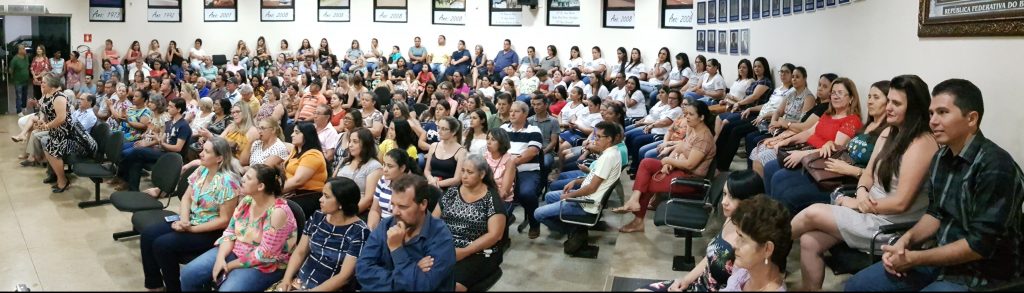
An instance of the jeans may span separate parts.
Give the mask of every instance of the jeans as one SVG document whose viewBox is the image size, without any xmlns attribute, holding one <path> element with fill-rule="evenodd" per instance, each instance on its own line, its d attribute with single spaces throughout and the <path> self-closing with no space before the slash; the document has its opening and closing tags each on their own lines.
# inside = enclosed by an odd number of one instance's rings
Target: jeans
<svg viewBox="0 0 1024 293">
<path fill-rule="evenodd" d="M 771 187 L 772 180 L 775 174 L 781 170 L 786 169 L 782 165 L 783 162 L 781 162 L 778 160 L 773 160 L 768 162 L 763 165 L 764 176 L 762 179 L 764 182 L 764 187 L 766 192 L 772 190 L 772 185 Z"/>
<path fill-rule="evenodd" d="M 558 176 L 556 180 L 550 184 L 548 190 L 553 191 L 563 190 L 566 185 L 570 182 L 587 174 L 579 170 L 574 170 L 570 171 L 561 172 Z"/>
<path fill-rule="evenodd" d="M 142 229 L 140 242 L 141 254 L 145 279 L 145 287 L 149 289 L 164 288 L 169 292 L 177 292 L 181 290 L 179 260 L 202 253 L 214 247 L 214 243 L 221 235 L 222 231 L 216 231 L 204 233 L 183 233 L 172 231 L 170 223 L 161 222 Z"/>
<path fill-rule="evenodd" d="M 727 121 L 729 122 L 724 124 L 716 142 L 717 151 L 716 156 L 716 162 L 718 169 L 724 171 L 728 169 L 738 150 L 739 144 L 748 134 L 757 131 L 756 126 L 752 125 L 753 115 L 749 115 L 746 119 L 742 119 L 740 113 L 731 112 L 718 115 L 723 122 Z"/>
<path fill-rule="evenodd" d="M 539 205 L 538 198 L 542 189 L 542 183 L 540 171 L 518 171 L 516 177 L 515 188 L 515 201 L 524 207 L 531 229 L 539 227 L 539 222 L 533 216 L 535 211 Z"/>
<path fill-rule="evenodd" d="M 418 76 L 419 73 L 422 69 L 424 65 L 423 63 L 414 63 L 416 64 L 412 64 L 408 67 L 413 71 L 414 75 L 414 76 Z"/>
<path fill-rule="evenodd" d="M 27 104 L 28 94 L 28 90 L 29 86 L 26 82 L 26 84 L 16 85 L 14 86 L 16 95 L 16 112 L 21 113 L 24 108 L 25 108 Z"/>
<path fill-rule="evenodd" d="M 639 149 L 639 153 L 643 158 L 637 158 L 636 161 L 640 161 L 646 158 L 657 158 L 658 154 L 657 147 L 664 143 L 664 140 L 659 140 L 652 143 L 648 144 L 644 146 Z"/>
<path fill-rule="evenodd" d="M 639 166 L 642 156 L 641 148 L 652 146 L 655 147 L 663 141 L 657 135 L 651 134 L 645 134 L 641 132 L 641 134 L 634 136 L 632 140 L 627 140 L 626 142 L 628 154 L 632 156 L 630 167 L 630 169 L 634 174 Z"/>
<path fill-rule="evenodd" d="M 685 98 L 698 100 L 710 106 L 710 105 L 714 105 L 718 103 L 718 101 L 713 98 L 709 96 L 705 96 L 697 94 L 693 92 L 686 92 L 684 95 Z"/>
<path fill-rule="evenodd" d="M 663 85 L 659 83 L 655 83 L 647 81 L 640 81 L 640 89 L 642 93 L 644 93 L 647 98 L 647 105 L 652 106 L 657 102 L 657 94 L 659 90 Z"/>
<path fill-rule="evenodd" d="M 253 268 L 239 268 L 229 272 L 227 278 L 219 287 L 219 291 L 263 291 L 283 278 L 285 270 L 277 270 L 271 273 L 263 273 Z M 212 275 L 212 271 L 218 254 L 218 247 L 214 247 L 192 261 L 183 268 L 181 277 L 182 291 L 188 292 L 203 291 L 208 291 L 214 282 Z M 233 253 L 229 253 L 225 260 L 226 264 L 238 258 Z"/>
<path fill-rule="evenodd" d="M 814 180 L 801 169 L 797 170 L 781 169 L 775 173 L 771 180 L 771 189 L 766 189 L 768 196 L 778 201 L 789 210 L 791 215 L 795 215 L 807 207 L 815 203 L 826 203 L 830 202 L 829 191 L 821 191 Z"/>
<path fill-rule="evenodd" d="M 752 168 L 752 160 L 749 155 L 752 153 L 754 148 L 762 141 L 768 138 L 772 137 L 769 133 L 761 131 L 756 131 L 750 133 L 746 135 L 745 140 L 745 149 L 748 156 L 747 162 L 748 166 L 748 170 Z"/>
<path fill-rule="evenodd" d="M 440 63 L 432 63 L 430 66 L 432 72 L 436 75 L 438 82 L 445 81 L 446 66 Z"/>
<path fill-rule="evenodd" d="M 945 281 L 936 281 L 940 270 L 934 267 L 928 267 L 924 266 L 911 268 L 904 277 L 897 277 L 892 275 L 885 271 L 882 263 L 878 262 L 862 270 L 849 279 L 845 285 L 845 291 L 870 291 L 874 292 L 885 291 L 957 291 L 964 292 L 969 290 L 966 286 Z"/>
<path fill-rule="evenodd" d="M 548 192 L 545 196 L 545 205 L 536 209 L 532 216 L 552 230 L 563 234 L 567 234 L 572 231 L 570 225 L 561 221 L 560 214 L 570 216 L 579 216 L 590 215 L 578 203 L 561 201 L 562 190 Z"/>
<path fill-rule="evenodd" d="M 156 162 L 158 158 L 164 154 L 162 151 L 149 147 L 143 148 L 133 148 L 130 150 L 122 153 L 126 153 L 121 163 L 120 167 L 124 169 L 124 178 L 127 182 L 128 191 L 139 191 L 139 186 L 142 174 L 142 170 L 145 164 Z"/>
<path fill-rule="evenodd" d="M 378 67 L 378 64 L 375 62 L 367 62 L 366 65 L 367 70 L 370 72 L 375 72 Z"/>
</svg>

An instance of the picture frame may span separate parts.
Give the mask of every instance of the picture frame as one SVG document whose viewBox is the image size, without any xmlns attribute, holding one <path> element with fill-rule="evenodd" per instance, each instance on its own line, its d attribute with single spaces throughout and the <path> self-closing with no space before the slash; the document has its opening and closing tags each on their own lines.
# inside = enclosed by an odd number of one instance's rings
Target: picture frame
<svg viewBox="0 0 1024 293">
<path fill-rule="evenodd" d="M 706 50 L 706 30 L 698 30 L 696 36 L 696 51 L 701 52 L 707 51 Z"/>
<path fill-rule="evenodd" d="M 751 0 L 741 0 L 741 9 L 740 7 L 741 20 L 750 20 L 751 16 Z"/>
<path fill-rule="evenodd" d="M 181 0 L 148 0 L 147 7 L 148 8 L 147 15 L 147 22 L 181 22 L 181 14 L 182 10 L 181 5 Z"/>
<path fill-rule="evenodd" d="M 408 23 L 408 0 L 374 0 L 374 22 L 393 23 Z"/>
<path fill-rule="evenodd" d="M 762 1 L 760 0 L 750 0 L 751 2 L 751 18 L 752 20 L 756 20 L 761 19 L 761 5 Z"/>
<path fill-rule="evenodd" d="M 721 23 L 727 23 L 729 19 L 728 2 L 730 0 L 720 0 L 719 2 L 718 13 L 718 22 Z"/>
<path fill-rule="evenodd" d="M 816 9 L 823 9 L 825 6 L 825 0 L 815 0 L 815 5 Z"/>
<path fill-rule="evenodd" d="M 286 22 L 295 20 L 295 0 L 260 0 L 260 18 L 261 22 Z"/>
<path fill-rule="evenodd" d="M 771 14 L 774 18 L 781 15 L 781 0 L 771 0 Z"/>
<path fill-rule="evenodd" d="M 729 9 L 729 21 L 731 22 L 735 22 L 740 20 L 740 0 L 730 0 Z"/>
<path fill-rule="evenodd" d="M 432 6 L 432 24 L 439 25 L 465 25 L 466 13 L 466 4 L 467 0 L 431 0 Z"/>
<path fill-rule="evenodd" d="M 727 32 L 726 30 L 719 30 L 718 33 L 718 44 L 717 48 L 719 54 L 726 54 L 728 53 Z"/>
<path fill-rule="evenodd" d="M 715 53 L 716 51 L 716 44 L 717 46 L 716 37 L 716 31 L 714 30 L 708 30 L 707 33 L 706 41 L 707 43 L 706 47 L 706 51 L 710 53 Z"/>
<path fill-rule="evenodd" d="M 730 45 L 729 50 L 730 54 L 738 55 L 739 53 L 739 30 L 737 29 L 732 29 L 734 30 L 730 30 L 729 34 L 730 40 L 729 38 Z"/>
<path fill-rule="evenodd" d="M 837 0 L 826 0 L 826 5 L 830 7 L 832 7 L 836 6 L 837 2 Z"/>
<path fill-rule="evenodd" d="M 697 3 L 697 9 L 696 13 L 697 19 L 697 23 L 698 25 L 702 25 L 707 23 L 707 2 L 703 1 Z"/>
<path fill-rule="evenodd" d="M 125 0 L 89 0 L 89 22 L 125 22 Z"/>
<path fill-rule="evenodd" d="M 204 22 L 237 22 L 238 0 L 205 0 L 204 5 Z"/>
<path fill-rule="evenodd" d="M 717 6 L 718 0 L 711 0 L 707 2 L 707 23 L 712 24 L 717 23 Z"/>
<path fill-rule="evenodd" d="M 971 37 L 994 36 L 1024 36 L 1024 11 L 1020 7 L 1003 9 L 992 11 L 986 11 L 977 8 L 990 3 L 992 1 L 968 0 L 957 1 L 939 0 L 919 0 L 920 7 L 918 18 L 918 37 Z M 993 6 L 983 6 L 989 8 Z"/>
<path fill-rule="evenodd" d="M 804 0 L 804 9 L 802 9 L 806 12 L 813 12 L 815 9 L 815 0 Z"/>
<path fill-rule="evenodd" d="M 804 5 L 803 0 L 794 0 L 792 10 L 794 14 L 803 12 Z"/>
<path fill-rule="evenodd" d="M 547 17 L 546 21 L 548 26 L 580 27 L 582 16 L 580 11 L 581 5 L 581 0 L 547 0 Z"/>
<path fill-rule="evenodd" d="M 772 9 L 771 1 L 773 0 L 761 0 L 761 17 L 763 18 L 767 18 L 771 17 L 771 7 Z"/>
<path fill-rule="evenodd" d="M 602 0 L 603 12 L 602 27 L 607 28 L 613 28 L 630 29 L 634 28 L 636 2 L 628 0 Z M 512 0 L 504 0 L 508 2 Z"/>
<path fill-rule="evenodd" d="M 746 56 L 750 55 L 750 29 L 744 29 L 740 30 L 740 54 Z"/>
<path fill-rule="evenodd" d="M 694 0 L 661 0 L 661 28 L 672 29 L 692 29 L 694 21 Z"/>
<path fill-rule="evenodd" d="M 781 4 L 782 14 L 784 15 L 788 15 L 792 14 L 793 4 L 793 0 L 781 0 Z"/>
<path fill-rule="evenodd" d="M 318 0 L 318 22 L 351 22 L 351 0 Z"/>
</svg>

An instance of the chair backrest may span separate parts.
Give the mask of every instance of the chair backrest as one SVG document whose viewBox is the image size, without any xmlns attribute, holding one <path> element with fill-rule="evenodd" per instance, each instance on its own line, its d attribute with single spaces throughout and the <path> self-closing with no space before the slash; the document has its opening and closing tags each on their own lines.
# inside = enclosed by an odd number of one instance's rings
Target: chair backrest
<svg viewBox="0 0 1024 293">
<path fill-rule="evenodd" d="M 174 192 L 180 175 L 183 162 L 182 157 L 177 153 L 169 152 L 160 156 L 152 168 L 152 182 L 154 186 L 159 188 L 163 192 L 170 194 Z"/>
<path fill-rule="evenodd" d="M 286 199 L 289 206 L 295 218 L 297 226 L 297 236 L 298 234 L 297 240 L 300 240 L 302 235 L 301 231 L 304 229 L 304 225 L 307 218 L 299 204 L 289 199 Z"/>
<path fill-rule="evenodd" d="M 376 99 L 376 104 L 380 106 L 383 109 L 388 109 L 384 107 L 390 106 L 392 102 L 392 92 L 386 87 L 380 86 L 374 89 L 374 95 Z"/>
<path fill-rule="evenodd" d="M 416 115 L 420 115 L 429 108 L 429 106 L 425 104 L 419 103 L 413 105 L 413 109 L 415 110 L 416 114 Z"/>
<path fill-rule="evenodd" d="M 90 135 L 96 143 L 97 147 L 96 152 L 93 158 L 97 161 L 101 161 L 105 158 L 106 146 L 107 141 L 110 136 L 110 130 L 109 126 L 105 123 L 97 123 L 90 131 Z"/>
<path fill-rule="evenodd" d="M 106 146 L 106 159 L 115 164 L 120 164 L 122 157 L 122 147 L 125 141 L 124 136 L 121 131 L 114 131 L 109 135 L 109 139 L 105 142 Z"/>
</svg>

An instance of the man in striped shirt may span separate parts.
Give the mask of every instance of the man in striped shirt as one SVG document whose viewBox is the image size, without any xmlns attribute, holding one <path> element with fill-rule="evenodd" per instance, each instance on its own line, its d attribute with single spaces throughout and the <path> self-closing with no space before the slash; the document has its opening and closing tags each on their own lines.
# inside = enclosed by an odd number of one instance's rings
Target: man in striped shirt
<svg viewBox="0 0 1024 293">
<path fill-rule="evenodd" d="M 883 245 L 883 261 L 863 270 L 847 282 L 846 289 L 852 291 L 972 291 L 997 288 L 1011 282 L 1020 282 L 1024 268 L 1024 210 L 1024 178 L 1019 167 L 1008 153 L 978 131 L 984 111 L 981 91 L 967 80 L 951 79 L 938 84 L 932 92 L 930 127 L 937 142 L 942 145 L 932 161 L 928 210 L 918 223 L 906 233 L 892 246 Z M 937 245 L 932 249 L 916 250 L 910 248 L 928 240 L 935 240 Z"/>
<path fill-rule="evenodd" d="M 538 199 L 542 184 L 540 171 L 543 158 L 541 153 L 542 145 L 542 135 L 539 127 L 527 124 L 527 116 L 529 112 L 529 107 L 525 102 L 517 101 L 512 104 L 510 111 L 510 122 L 500 127 L 509 134 L 511 145 L 509 152 L 515 157 L 514 162 L 517 167 L 514 198 L 524 207 L 526 217 L 530 227 L 528 238 L 533 239 L 539 237 L 540 223 L 532 216 L 539 205 Z M 518 231 L 522 232 L 522 224 Z"/>
</svg>

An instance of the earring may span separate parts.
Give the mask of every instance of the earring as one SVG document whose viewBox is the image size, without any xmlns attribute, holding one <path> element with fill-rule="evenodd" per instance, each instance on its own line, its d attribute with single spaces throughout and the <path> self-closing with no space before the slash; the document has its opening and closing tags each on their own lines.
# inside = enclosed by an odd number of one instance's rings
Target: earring
<svg viewBox="0 0 1024 293">
<path fill-rule="evenodd" d="M 766 258 L 765 257 L 764 264 L 766 265 L 770 264 L 769 263 L 768 259 Z"/>
</svg>

